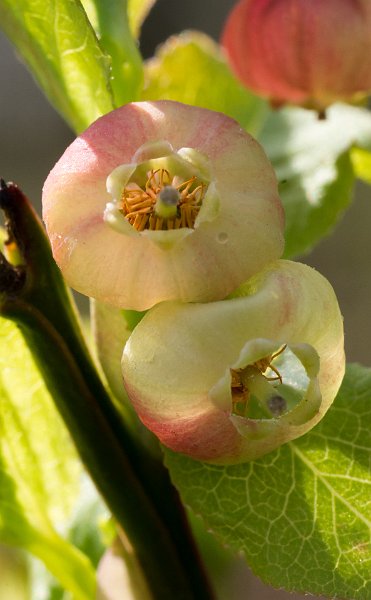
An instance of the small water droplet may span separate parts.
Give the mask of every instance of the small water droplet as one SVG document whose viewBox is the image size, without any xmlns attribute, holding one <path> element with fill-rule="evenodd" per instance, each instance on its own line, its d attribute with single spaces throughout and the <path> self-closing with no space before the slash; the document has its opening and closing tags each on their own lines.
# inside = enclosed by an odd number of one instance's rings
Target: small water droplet
<svg viewBox="0 0 371 600">
<path fill-rule="evenodd" d="M 228 241 L 229 237 L 227 233 L 225 232 L 219 232 L 217 236 L 217 241 L 222 244 L 224 244 Z"/>
</svg>

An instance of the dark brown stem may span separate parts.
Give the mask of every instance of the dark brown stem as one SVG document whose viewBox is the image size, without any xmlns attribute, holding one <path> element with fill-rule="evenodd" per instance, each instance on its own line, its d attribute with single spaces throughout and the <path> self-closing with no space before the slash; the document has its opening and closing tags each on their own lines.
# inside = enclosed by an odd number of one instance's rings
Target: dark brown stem
<svg viewBox="0 0 371 600">
<path fill-rule="evenodd" d="M 213 600 L 213 595 L 199 559 L 178 494 L 171 484 L 168 474 L 161 461 L 146 450 L 123 423 L 99 377 L 85 343 L 70 296 L 50 253 L 50 248 L 41 223 L 26 198 L 16 186 L 0 182 L 0 207 L 5 211 L 8 234 L 14 239 L 23 255 L 25 265 L 22 285 L 17 289 L 5 289 L 0 301 L 1 315 L 16 321 L 35 357 L 53 398 L 68 428 L 83 461 L 111 511 L 124 530 L 134 548 L 154 599 Z"/>
</svg>

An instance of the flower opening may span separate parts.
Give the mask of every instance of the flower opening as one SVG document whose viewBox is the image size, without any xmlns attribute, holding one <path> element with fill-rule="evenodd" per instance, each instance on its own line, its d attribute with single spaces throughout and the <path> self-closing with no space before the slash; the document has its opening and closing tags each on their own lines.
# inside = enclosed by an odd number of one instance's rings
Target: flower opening
<svg viewBox="0 0 371 600">
<path fill-rule="evenodd" d="M 138 232 L 162 232 L 183 229 L 194 230 L 201 220 L 213 220 L 218 215 L 218 199 L 215 191 L 212 195 L 213 210 L 200 214 L 210 182 L 210 176 L 206 158 L 197 151 L 183 148 L 176 153 L 167 141 L 145 144 L 136 152 L 139 156 L 153 153 L 153 158 L 135 165 L 120 165 L 107 177 L 107 190 L 113 197 L 113 201 L 107 203 L 104 213 L 105 221 L 118 231 L 128 233 L 123 223 L 123 218 Z M 152 241 L 168 245 L 182 239 L 182 236 L 170 238 L 162 237 L 152 237 Z M 160 149 L 167 151 L 167 156 L 155 157 Z"/>
<path fill-rule="evenodd" d="M 141 187 L 136 184 L 130 184 L 123 190 L 121 213 L 138 232 L 145 229 L 156 230 L 178 229 L 182 227 L 194 228 L 195 221 L 200 209 L 205 190 L 205 184 L 199 182 L 195 176 L 179 184 L 176 177 L 172 177 L 166 169 L 151 170 L 147 175 L 146 183 Z"/>
<path fill-rule="evenodd" d="M 276 414 L 278 410 L 278 398 L 282 398 L 280 413 L 284 412 L 283 408 L 286 404 L 285 400 L 275 392 L 274 386 L 264 387 L 260 394 L 256 384 L 264 379 L 268 382 L 279 382 L 282 386 L 283 380 L 281 373 L 274 364 L 275 359 L 283 353 L 287 347 L 285 343 L 280 349 L 273 353 L 266 356 L 243 368 L 230 369 L 231 381 L 232 407 L 232 413 L 241 416 L 248 416 L 249 405 L 251 405 L 251 394 L 255 391 L 259 392 L 256 398 L 266 404 L 270 414 Z M 276 402 L 272 404 L 271 399 L 276 398 Z"/>
</svg>

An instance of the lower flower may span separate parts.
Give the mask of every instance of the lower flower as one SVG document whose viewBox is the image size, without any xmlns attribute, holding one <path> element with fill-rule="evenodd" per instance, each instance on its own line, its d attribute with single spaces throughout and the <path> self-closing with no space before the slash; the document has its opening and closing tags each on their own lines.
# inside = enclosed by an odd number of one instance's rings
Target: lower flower
<svg viewBox="0 0 371 600">
<path fill-rule="evenodd" d="M 151 310 L 136 327 L 125 346 L 122 362 L 124 381 L 130 399 L 141 420 L 169 448 L 197 459 L 219 464 L 233 464 L 257 458 L 302 435 L 318 423 L 333 402 L 342 380 L 345 366 L 342 317 L 331 285 L 316 270 L 301 264 L 282 260 L 274 263 L 246 282 L 225 300 L 208 304 L 182 304 L 178 302 L 162 303 Z"/>
</svg>

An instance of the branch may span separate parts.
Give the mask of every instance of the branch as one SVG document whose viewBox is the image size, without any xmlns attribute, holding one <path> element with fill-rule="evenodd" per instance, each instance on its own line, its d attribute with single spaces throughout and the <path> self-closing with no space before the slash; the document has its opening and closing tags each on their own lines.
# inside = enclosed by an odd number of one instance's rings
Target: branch
<svg viewBox="0 0 371 600">
<path fill-rule="evenodd" d="M 200 563 L 177 492 L 171 485 L 167 471 L 159 460 L 149 454 L 122 421 L 100 379 L 87 349 L 70 295 L 52 258 L 48 241 L 41 223 L 24 195 L 14 184 L 6 184 L 1 180 L 0 195 L 0 206 L 5 212 L 8 235 L 21 252 L 24 265 L 16 267 L 5 259 L 0 265 L 0 281 L 4 282 L 0 301 L 0 311 L 2 315 L 17 322 L 38 363 L 40 370 L 75 443 L 82 460 L 110 509 L 130 540 L 154 598 L 160 600 L 177 598 L 211 600 L 213 596 Z M 18 278 L 14 275 L 13 271 L 18 271 Z"/>
</svg>

